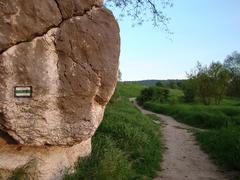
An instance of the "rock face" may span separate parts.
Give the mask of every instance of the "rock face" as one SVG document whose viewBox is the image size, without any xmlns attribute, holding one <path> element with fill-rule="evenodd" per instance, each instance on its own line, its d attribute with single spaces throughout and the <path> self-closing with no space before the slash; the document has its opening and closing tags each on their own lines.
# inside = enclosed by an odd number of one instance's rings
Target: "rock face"
<svg viewBox="0 0 240 180">
<path fill-rule="evenodd" d="M 34 0 L 0 0 L 0 52 L 7 48 L 11 47 L 11 46 L 21 42 L 27 41 L 35 37 L 35 36 L 44 34 L 46 31 L 52 27 L 59 25 L 62 20 L 61 14 L 55 1 L 53 0 L 40 0 L 42 1 Z"/>
<path fill-rule="evenodd" d="M 20 144 L 31 145 L 73 145 L 88 140 L 94 134 L 102 119 L 105 107 L 114 91 L 117 79 L 120 45 L 119 30 L 118 25 L 110 11 L 102 7 L 103 2 L 100 0 L 40 0 L 0 0 L 0 96 L 0 129 L 8 134 Z M 17 86 L 32 86 L 32 98 L 18 98 L 14 96 L 14 88 Z"/>
<path fill-rule="evenodd" d="M 0 180 L 9 180 L 13 173 L 20 169 L 24 172 L 23 176 L 17 178 L 23 180 L 61 180 L 66 172 L 67 171 L 74 171 L 69 167 L 74 167 L 75 162 L 80 158 L 89 155 L 91 151 L 91 138 L 78 144 L 74 145 L 70 147 L 63 147 L 51 146 L 53 147 L 46 146 L 34 147 L 28 146 L 10 145 L 5 143 L 0 137 Z"/>
</svg>

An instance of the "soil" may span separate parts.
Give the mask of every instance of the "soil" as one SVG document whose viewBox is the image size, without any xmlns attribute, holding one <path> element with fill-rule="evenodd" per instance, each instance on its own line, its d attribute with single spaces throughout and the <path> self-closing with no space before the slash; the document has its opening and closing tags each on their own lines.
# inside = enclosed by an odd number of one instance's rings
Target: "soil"
<svg viewBox="0 0 240 180">
<path fill-rule="evenodd" d="M 145 110 L 138 106 L 135 100 L 131 99 L 137 108 L 144 114 L 152 114 L 156 115 L 160 119 L 162 126 L 162 133 L 166 149 L 163 156 L 163 161 L 161 167 L 161 171 L 159 171 L 157 177 L 155 177 L 155 180 L 222 180 L 229 179 L 225 175 L 223 171 L 218 170 L 218 169 L 208 157 L 200 148 L 195 139 L 193 132 L 195 129 L 187 125 L 178 122 L 171 117 L 155 113 Z"/>
</svg>

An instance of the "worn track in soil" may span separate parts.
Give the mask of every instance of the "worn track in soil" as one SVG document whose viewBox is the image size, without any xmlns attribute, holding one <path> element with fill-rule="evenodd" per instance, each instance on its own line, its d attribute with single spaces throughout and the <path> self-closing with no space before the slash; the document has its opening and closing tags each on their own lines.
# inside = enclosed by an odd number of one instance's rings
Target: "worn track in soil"
<svg viewBox="0 0 240 180">
<path fill-rule="evenodd" d="M 162 123 L 162 132 L 165 144 L 166 149 L 164 155 L 163 154 L 162 170 L 158 172 L 156 180 L 224 180 L 229 179 L 224 176 L 223 172 L 219 171 L 215 165 L 209 160 L 208 155 L 203 152 L 200 148 L 196 141 L 192 131 L 193 128 L 184 124 L 178 122 L 171 117 L 155 113 L 145 110 L 138 106 L 135 100 L 131 99 L 134 103 L 137 108 L 144 114 L 153 114 L 159 117 Z"/>
</svg>

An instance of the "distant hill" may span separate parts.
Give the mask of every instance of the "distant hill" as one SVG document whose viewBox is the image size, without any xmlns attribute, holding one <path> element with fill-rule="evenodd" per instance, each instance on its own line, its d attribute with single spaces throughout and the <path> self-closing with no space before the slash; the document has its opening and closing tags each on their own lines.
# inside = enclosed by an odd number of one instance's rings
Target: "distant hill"
<svg viewBox="0 0 240 180">
<path fill-rule="evenodd" d="M 157 84 L 155 83 L 161 82 L 164 87 L 175 86 L 181 87 L 184 81 L 187 81 L 184 79 L 170 79 L 168 80 L 148 80 L 132 81 L 125 81 L 125 83 L 137 83 L 147 86 L 153 86 Z"/>
</svg>

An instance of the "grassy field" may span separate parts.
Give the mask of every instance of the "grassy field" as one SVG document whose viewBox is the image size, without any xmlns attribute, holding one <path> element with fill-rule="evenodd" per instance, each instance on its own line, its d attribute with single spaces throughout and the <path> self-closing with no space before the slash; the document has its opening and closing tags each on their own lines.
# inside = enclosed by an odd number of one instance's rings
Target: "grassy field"
<svg viewBox="0 0 240 180">
<path fill-rule="evenodd" d="M 240 169 L 240 127 L 227 127 L 229 128 L 224 128 L 217 130 L 210 130 L 202 132 L 197 132 L 196 135 L 197 139 L 201 146 L 204 151 L 208 153 L 213 160 L 220 166 L 225 169 L 230 170 L 235 170 L 239 171 Z"/>
<path fill-rule="evenodd" d="M 158 113 L 166 114 L 172 116 L 177 120 L 184 123 L 188 124 L 192 126 L 205 129 L 205 131 L 201 131 L 196 133 L 196 137 L 201 146 L 202 149 L 209 154 L 212 159 L 220 166 L 229 170 L 240 170 L 240 99 L 225 98 L 219 106 L 215 105 L 205 106 L 198 102 L 195 102 L 190 104 L 184 103 L 181 101 L 183 94 L 178 90 L 170 90 L 170 100 L 173 96 L 178 99 L 178 102 L 174 105 L 170 103 L 162 103 L 155 101 L 151 101 L 143 103 L 144 108 Z"/>
<path fill-rule="evenodd" d="M 157 170 L 160 168 L 160 162 L 162 158 L 162 152 L 163 148 L 159 132 L 159 125 L 155 125 L 152 121 L 151 117 L 145 116 L 140 113 L 128 100 L 128 97 L 133 97 L 139 95 L 141 89 L 143 89 L 143 86 L 135 84 L 126 85 L 121 83 L 118 87 L 118 92 L 120 96 L 115 102 L 110 103 L 107 107 L 103 121 L 93 138 L 93 148 L 91 156 L 88 157 L 79 161 L 76 166 L 76 172 L 73 174 L 69 174 L 65 176 L 65 180 L 74 179 L 112 179 L 116 180 L 129 179 L 151 179 L 155 175 Z"/>
<path fill-rule="evenodd" d="M 137 83 L 119 83 L 118 86 L 117 90 L 118 90 L 119 95 L 122 97 L 136 97 L 140 95 L 141 90 L 142 90 L 146 87 L 142 85 Z"/>
<path fill-rule="evenodd" d="M 155 112 L 166 114 L 172 116 L 178 120 L 179 121 L 190 125 L 193 126 L 201 128 L 211 128 L 209 129 L 227 127 L 235 125 L 240 125 L 240 107 L 234 106 L 225 105 L 217 106 L 207 106 L 196 104 L 178 104 L 174 105 L 166 104 L 162 104 L 158 102 L 147 102 L 143 104 L 144 108 L 151 110 Z"/>
</svg>

